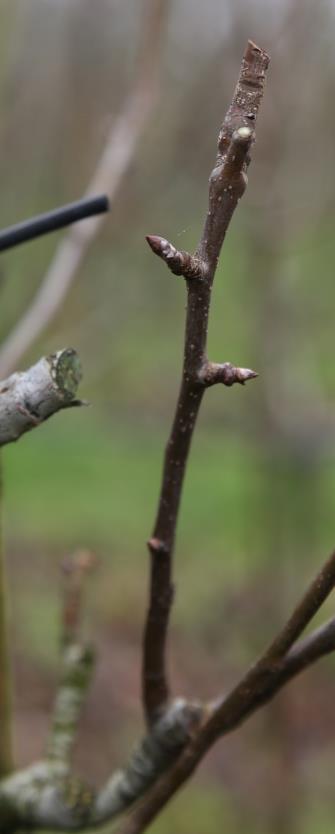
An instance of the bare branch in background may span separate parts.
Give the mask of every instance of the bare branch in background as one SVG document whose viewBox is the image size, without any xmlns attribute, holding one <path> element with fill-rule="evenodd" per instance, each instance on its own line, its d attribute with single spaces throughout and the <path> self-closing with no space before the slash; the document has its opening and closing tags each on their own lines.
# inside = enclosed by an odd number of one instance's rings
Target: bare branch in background
<svg viewBox="0 0 335 834">
<path fill-rule="evenodd" d="M 90 646 L 84 645 L 80 633 L 81 629 L 83 588 L 85 576 L 94 568 L 95 560 L 94 556 L 90 551 L 80 550 L 67 557 L 63 564 L 63 599 L 61 623 L 61 678 L 55 702 L 47 756 L 49 763 L 61 765 L 66 771 L 70 769 L 72 749 L 75 741 L 78 722 L 92 676 L 94 661 L 94 655 Z"/>
<path fill-rule="evenodd" d="M 82 618 L 83 597 L 86 575 L 92 572 L 96 565 L 96 558 L 93 552 L 84 549 L 79 550 L 65 558 L 62 565 L 63 587 L 63 597 L 61 631 L 61 646 L 65 646 L 78 642 L 80 633 Z"/>
<path fill-rule="evenodd" d="M 152 536 L 148 543 L 151 559 L 150 599 L 144 639 L 143 675 L 142 680 L 144 709 L 148 724 L 152 724 L 167 706 L 169 690 L 165 653 L 169 615 L 173 596 L 172 573 L 172 559 L 177 521 L 187 460 L 197 416 L 206 386 L 218 381 L 227 383 L 243 382 L 257 375 L 254 371 L 237 369 L 230 365 L 217 366 L 207 362 L 206 347 L 211 290 L 223 241 L 236 206 L 246 187 L 250 148 L 254 140 L 254 125 L 263 94 L 265 75 L 269 60 L 265 52 L 249 41 L 244 57 L 238 81 L 231 105 L 225 117 L 219 134 L 217 158 L 210 177 L 209 205 L 200 242 L 194 255 L 178 251 L 162 237 L 150 235 L 147 239 L 152 250 L 162 258 L 172 270 L 185 277 L 188 291 L 184 356 L 181 387 L 174 420 L 166 451 L 158 512 Z"/>
<path fill-rule="evenodd" d="M 92 676 L 94 656 L 90 647 L 84 644 L 80 635 L 83 589 L 83 581 L 87 572 L 91 570 L 95 561 L 93 554 L 88 551 L 78 551 L 65 560 L 63 567 L 64 579 L 62 616 L 61 663 L 61 674 L 54 707 L 46 759 L 36 763 L 22 771 L 17 772 L 0 782 L 0 821 L 4 820 L 4 808 L 7 815 L 9 831 L 15 831 L 18 825 L 36 829 L 51 828 L 58 830 L 81 830 L 110 821 L 127 809 L 147 792 L 161 774 L 171 767 L 189 741 L 203 714 L 203 709 L 199 703 L 188 703 L 182 699 L 177 699 L 156 725 L 136 746 L 124 768 L 113 773 L 101 790 L 96 793 L 72 774 L 72 753 L 82 709 Z"/>
<path fill-rule="evenodd" d="M 115 199 L 125 176 L 136 153 L 141 136 L 156 101 L 163 28 L 170 0 L 145 0 L 142 14 L 143 24 L 137 69 L 135 73 L 134 84 L 121 112 L 111 130 L 97 167 L 83 197 L 88 198 L 102 192 L 108 195 L 110 206 Z M 91 244 L 99 232 L 104 222 L 104 217 L 100 216 L 83 221 L 79 227 L 70 229 L 61 242 L 33 301 L 0 348 L 0 376 L 6 376 L 14 370 L 26 352 L 45 329 L 58 311 L 86 256 Z"/>
</svg>

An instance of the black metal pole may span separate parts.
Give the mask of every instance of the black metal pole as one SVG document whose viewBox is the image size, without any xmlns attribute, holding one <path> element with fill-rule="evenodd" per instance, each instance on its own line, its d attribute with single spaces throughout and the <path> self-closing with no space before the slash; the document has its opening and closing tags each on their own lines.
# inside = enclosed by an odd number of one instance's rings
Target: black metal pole
<svg viewBox="0 0 335 834">
<path fill-rule="evenodd" d="M 81 200 L 12 226 L 0 231 L 0 251 L 3 251 L 40 236 L 60 229 L 66 226 L 91 216 L 107 212 L 109 209 L 109 202 L 107 196 L 103 195 L 95 197 Z"/>
</svg>

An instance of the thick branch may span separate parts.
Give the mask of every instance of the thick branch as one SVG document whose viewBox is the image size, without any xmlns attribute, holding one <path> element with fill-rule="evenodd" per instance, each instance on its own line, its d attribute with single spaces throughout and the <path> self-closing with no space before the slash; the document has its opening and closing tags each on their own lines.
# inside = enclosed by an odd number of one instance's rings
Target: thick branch
<svg viewBox="0 0 335 834">
<path fill-rule="evenodd" d="M 81 368 L 77 353 L 72 349 L 65 349 L 41 359 L 33 366 L 26 371 L 12 374 L 8 379 L 0 382 L 0 446 L 16 441 L 26 432 L 36 427 L 58 411 L 65 408 L 82 405 L 81 401 L 76 398 L 76 391 L 81 378 Z"/>
<path fill-rule="evenodd" d="M 96 794 L 86 785 L 71 775 L 68 770 L 68 763 L 57 756 L 51 760 L 38 762 L 0 782 L 0 824 L 9 819 L 8 832 L 27 827 L 37 830 L 48 829 L 65 831 L 72 830 L 83 830 L 100 825 L 112 820 L 142 797 L 165 771 L 169 769 L 179 757 L 198 726 L 202 715 L 202 708 L 197 704 L 189 704 L 179 698 L 170 707 L 163 717 L 136 747 L 124 769 L 114 773 L 103 788 Z"/>
<path fill-rule="evenodd" d="M 207 364 L 206 345 L 211 289 L 222 244 L 233 213 L 246 185 L 246 171 L 249 160 L 249 150 L 254 137 L 253 128 L 263 93 L 265 74 L 269 61 L 265 52 L 249 42 L 246 50 L 233 100 L 220 131 L 216 163 L 210 178 L 209 193 L 209 206 L 201 239 L 194 256 L 178 251 L 162 237 L 150 236 L 148 241 L 154 252 L 162 257 L 169 266 L 186 277 L 188 294 L 184 358 L 181 386 L 173 425 L 166 449 L 160 498 L 156 520 L 149 546 L 151 557 L 150 601 L 145 630 L 142 680 L 144 709 L 149 725 L 165 709 L 169 694 L 165 656 L 165 648 L 170 608 L 173 594 L 172 577 L 172 556 L 185 469 L 195 424 L 205 387 L 200 374 Z"/>
</svg>

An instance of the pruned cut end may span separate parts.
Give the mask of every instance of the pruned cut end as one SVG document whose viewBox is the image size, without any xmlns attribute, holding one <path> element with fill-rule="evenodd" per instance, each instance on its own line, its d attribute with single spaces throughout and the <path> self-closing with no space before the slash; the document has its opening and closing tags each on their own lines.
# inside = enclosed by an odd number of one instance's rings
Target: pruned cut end
<svg viewBox="0 0 335 834">
<path fill-rule="evenodd" d="M 58 389 L 66 399 L 72 399 L 76 394 L 80 382 L 82 378 L 82 369 L 80 360 L 76 351 L 70 347 L 59 351 L 55 354 L 50 355 L 48 359 L 51 369 L 51 375 Z"/>
</svg>

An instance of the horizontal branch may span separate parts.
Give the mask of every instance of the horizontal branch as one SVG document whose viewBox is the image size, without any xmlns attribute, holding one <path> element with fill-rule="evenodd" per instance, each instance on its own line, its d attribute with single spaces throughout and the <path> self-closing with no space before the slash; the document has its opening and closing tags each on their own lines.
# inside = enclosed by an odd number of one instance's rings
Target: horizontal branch
<svg viewBox="0 0 335 834">
<path fill-rule="evenodd" d="M 65 408 L 83 405 L 82 401 L 76 399 L 76 393 L 82 375 L 79 357 L 73 349 L 69 348 L 42 358 L 36 364 L 25 371 L 15 373 L 0 383 L 0 446 L 16 441 L 26 432 L 38 426 L 55 413 Z"/>
<path fill-rule="evenodd" d="M 210 362 L 206 362 L 199 373 L 199 380 L 207 387 L 220 383 L 229 386 L 238 383 L 243 385 L 249 380 L 257 377 L 258 375 L 256 371 L 246 368 L 237 367 L 228 362 L 223 364 L 219 364 Z"/>
</svg>

